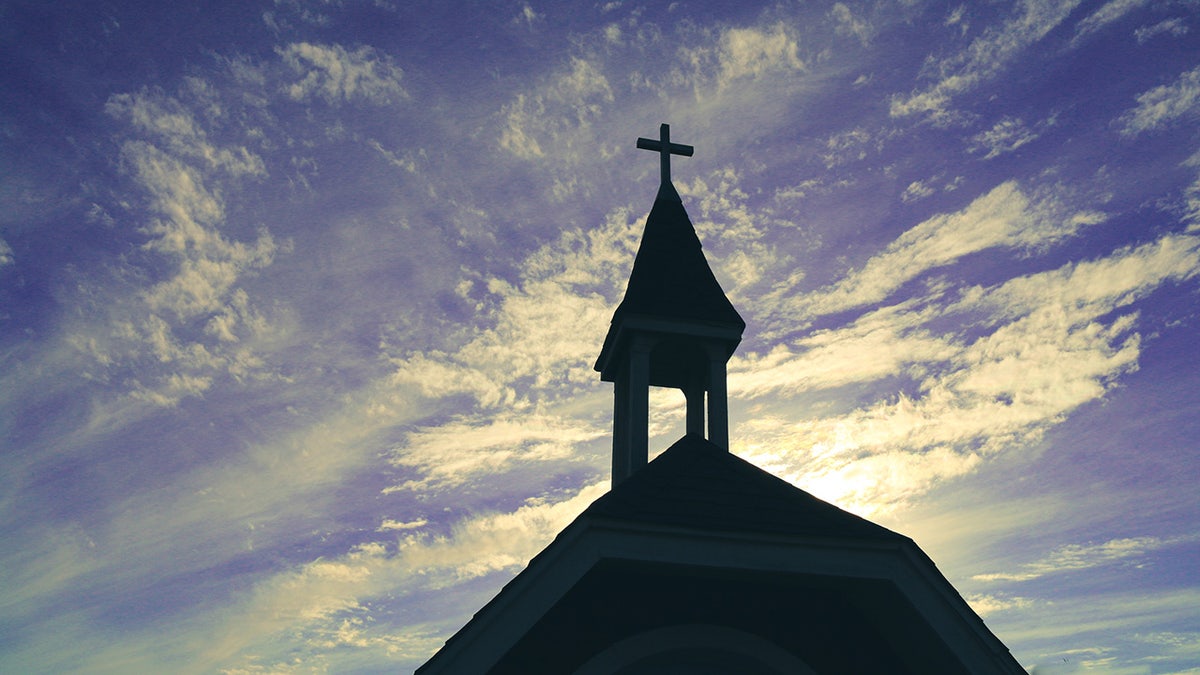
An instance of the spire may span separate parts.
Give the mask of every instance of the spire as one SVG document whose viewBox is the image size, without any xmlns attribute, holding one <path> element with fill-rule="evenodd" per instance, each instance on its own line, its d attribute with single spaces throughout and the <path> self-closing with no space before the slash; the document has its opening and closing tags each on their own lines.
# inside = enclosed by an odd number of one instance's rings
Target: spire
<svg viewBox="0 0 1200 675">
<path fill-rule="evenodd" d="M 672 184 L 666 182 L 660 188 L 646 223 L 642 239 L 627 286 L 625 295 L 614 316 L 614 323 L 623 314 L 640 314 L 680 320 L 734 326 L 740 331 L 745 328 L 745 323 L 725 295 L 707 263 L 699 238 L 678 194 Z"/>
<path fill-rule="evenodd" d="M 728 421 L 725 366 L 741 338 L 745 323 L 725 295 L 707 263 L 700 241 L 670 178 L 670 154 L 692 156 L 693 147 L 670 142 L 669 125 L 661 125 L 659 141 L 639 137 L 637 147 L 660 152 L 661 183 L 648 219 L 623 300 L 616 310 L 595 368 L 604 380 L 615 384 L 613 482 L 614 486 L 648 461 L 648 390 L 650 386 L 681 388 L 687 400 L 687 434 L 704 437 L 707 417 L 707 439 L 722 449 L 728 449 Z"/>
</svg>

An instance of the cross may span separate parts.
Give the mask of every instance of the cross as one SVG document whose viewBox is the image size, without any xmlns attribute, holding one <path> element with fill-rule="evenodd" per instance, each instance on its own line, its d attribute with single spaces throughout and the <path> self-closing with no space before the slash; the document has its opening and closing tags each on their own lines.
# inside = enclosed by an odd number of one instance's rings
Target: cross
<svg viewBox="0 0 1200 675">
<path fill-rule="evenodd" d="M 660 140 L 656 140 L 638 137 L 637 142 L 637 148 L 658 151 L 660 155 L 661 184 L 666 185 L 671 184 L 670 163 L 670 155 L 692 156 L 694 152 L 694 146 L 671 143 L 669 125 L 663 122 L 660 126 Z"/>
</svg>

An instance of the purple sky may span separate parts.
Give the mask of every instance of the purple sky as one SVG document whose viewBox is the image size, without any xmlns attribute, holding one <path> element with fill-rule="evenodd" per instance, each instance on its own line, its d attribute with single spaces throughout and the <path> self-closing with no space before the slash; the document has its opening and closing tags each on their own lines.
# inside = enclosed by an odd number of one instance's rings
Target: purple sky
<svg viewBox="0 0 1200 675">
<path fill-rule="evenodd" d="M 0 672 L 406 673 L 426 659 L 591 500 L 608 490 L 611 390 L 591 368 L 622 292 L 658 181 L 658 157 L 634 146 L 664 123 L 696 156 L 673 159 L 674 178 L 716 275 L 749 326 L 730 367 L 731 450 L 820 497 L 914 538 L 1019 659 L 1034 672 L 1200 673 L 1200 415 L 1200 8 L 1194 0 L 969 2 L 428 2 L 333 0 L 201 3 L 0 2 Z M 652 393 L 652 453 L 683 435 L 682 394 Z"/>
</svg>

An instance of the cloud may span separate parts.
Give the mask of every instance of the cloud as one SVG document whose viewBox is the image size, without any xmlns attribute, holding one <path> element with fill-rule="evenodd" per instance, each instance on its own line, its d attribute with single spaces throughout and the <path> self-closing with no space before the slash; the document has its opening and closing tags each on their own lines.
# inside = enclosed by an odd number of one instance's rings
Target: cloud
<svg viewBox="0 0 1200 675">
<path fill-rule="evenodd" d="M 944 192 L 952 192 L 959 188 L 963 180 L 961 175 L 947 181 L 944 173 L 941 172 L 927 179 L 912 181 L 901 194 L 901 202 L 907 204 L 919 201 L 935 194 L 939 189 Z M 940 182 L 940 188 L 934 185 Z"/>
<path fill-rule="evenodd" d="M 148 216 L 132 228 L 144 236 L 139 255 L 126 256 L 107 278 L 90 278 L 79 282 L 80 304 L 87 309 L 66 320 L 64 342 L 92 361 L 84 375 L 96 381 L 124 381 L 128 400 L 98 404 L 95 412 L 110 419 L 98 425 L 120 424 L 127 416 L 138 417 L 154 407 L 171 407 L 183 399 L 205 394 L 223 374 L 239 379 L 267 375 L 255 348 L 277 332 L 239 283 L 248 275 L 268 267 L 290 244 L 278 242 L 266 228 L 259 226 L 256 238 L 244 242 L 222 231 L 231 229 L 222 195 L 245 181 L 267 176 L 264 160 L 243 145 L 213 143 L 202 119 L 221 128 L 230 116 L 217 92 L 206 82 L 190 77 L 175 97 L 153 88 L 109 97 L 104 112 L 128 124 L 121 145 L 121 168 L 143 194 Z M 97 204 L 91 211 L 112 229 L 123 224 Z"/>
<path fill-rule="evenodd" d="M 1119 121 L 1122 125 L 1121 134 L 1127 137 L 1132 137 L 1144 132 L 1159 129 L 1181 119 L 1195 117 L 1200 111 L 1200 66 L 1181 74 L 1174 83 L 1159 86 L 1138 95 L 1136 106 L 1122 115 Z"/>
<path fill-rule="evenodd" d="M 163 601 L 164 589 L 207 587 L 218 574 L 235 587 L 305 550 L 314 522 L 325 528 L 338 512 L 338 488 L 370 466 L 378 470 L 379 453 L 392 429 L 414 422 L 422 414 L 409 392 L 399 391 L 382 378 L 359 391 L 340 394 L 334 409 L 312 420 L 296 415 L 286 431 L 268 433 L 266 440 L 193 461 L 185 471 L 161 475 L 148 468 L 137 474 L 150 485 L 110 502 L 103 510 L 87 516 L 100 525 L 89 529 L 28 525 L 31 541 L 42 543 L 0 560 L 0 584 L 17 590 L 0 599 L 7 616 L 38 615 L 31 623 L 62 640 L 81 632 L 89 638 L 113 625 L 76 601 L 81 596 L 106 606 L 154 605 L 148 618 L 121 617 L 123 638 L 117 644 L 78 642 L 81 648 L 46 652 L 37 640 L 23 653 L 35 654 L 44 665 L 47 654 L 56 654 L 54 670 L 89 672 L 213 672 L 242 645 L 289 628 L 327 620 L 358 607 L 346 593 L 372 581 L 364 560 L 375 554 L 369 549 L 351 551 L 344 560 L 317 560 L 306 572 L 307 582 L 289 576 L 277 583 L 270 610 L 250 617 L 240 616 L 237 597 L 193 604 L 186 599 Z M 238 561 L 268 550 L 272 565 L 247 571 Z M 384 529 L 414 533 L 419 519 Z M 180 451 L 176 447 L 150 448 L 158 454 Z M 59 443 L 70 446 L 75 439 L 60 435 Z M 290 650 L 296 646 L 290 637 L 280 637 Z M 302 598 L 288 594 L 312 591 Z"/>
<path fill-rule="evenodd" d="M 385 491 L 389 492 L 433 488 L 441 489 L 457 486 L 482 473 L 494 475 L 515 463 L 563 460 L 578 455 L 575 445 L 605 436 L 609 429 L 557 416 L 535 415 L 499 415 L 476 421 L 461 420 L 418 429 L 410 433 L 394 451 L 392 461 L 395 465 L 419 470 L 423 476 L 420 480 L 413 479 Z"/>
<path fill-rule="evenodd" d="M 13 249 L 11 247 L 6 241 L 0 238 L 0 268 L 13 264 L 15 261 Z"/>
<path fill-rule="evenodd" d="M 351 51 L 339 45 L 324 45 L 299 42 L 276 50 L 284 61 L 301 78 L 285 87 L 286 94 L 294 100 L 300 101 L 318 97 L 333 105 L 359 100 L 379 104 L 407 98 L 408 94 L 399 83 L 404 72 L 385 55 L 379 56 L 374 48 L 365 45 Z"/>
<path fill-rule="evenodd" d="M 1024 0 L 1020 5 L 1019 13 L 998 27 L 988 29 L 964 50 L 943 59 L 931 62 L 930 68 L 937 81 L 927 89 L 905 96 L 899 95 L 893 98 L 890 105 L 891 117 L 904 117 L 914 115 L 928 115 L 935 123 L 947 123 L 954 117 L 948 107 L 952 98 L 973 89 L 981 83 L 999 74 L 1027 48 L 1040 40 L 1069 16 L 1079 0 Z"/>
<path fill-rule="evenodd" d="M 1188 588 L 1173 588 L 1161 591 L 1142 588 L 1121 588 L 1114 591 L 1100 590 L 1067 598 L 1055 598 L 1053 602 L 1035 602 L 1024 616 L 998 616 L 988 621 L 1010 644 L 1039 642 L 1048 645 L 1056 655 L 1067 640 L 1090 640 L 1103 633 L 1131 637 L 1156 631 L 1174 621 L 1191 621 L 1195 615 L 1194 609 L 1200 601 L 1200 593 Z M 1106 608 L 1101 614 L 1096 611 L 1097 605 Z"/>
<path fill-rule="evenodd" d="M 669 84 L 685 84 L 691 88 L 697 101 L 712 103 L 717 95 L 735 86 L 780 80 L 808 67 L 800 55 L 798 38 L 782 21 L 769 26 L 757 27 L 730 27 L 721 29 L 715 36 L 705 33 L 700 40 L 690 40 L 676 52 L 676 71 L 668 78 Z"/>
<path fill-rule="evenodd" d="M 767 29 L 749 28 L 730 28 L 721 34 L 717 52 L 718 74 L 716 80 L 719 90 L 741 79 L 757 79 L 769 73 L 803 70 L 805 65 L 798 55 L 798 42 L 781 23 Z"/>
<path fill-rule="evenodd" d="M 152 238 L 143 246 L 148 249 L 177 260 L 178 268 L 173 276 L 148 290 L 145 297 L 150 309 L 174 313 L 181 321 L 222 310 L 237 279 L 251 269 L 265 267 L 272 262 L 278 247 L 267 230 L 261 230 L 257 241 L 252 245 L 229 241 L 214 228 L 224 217 L 223 206 L 215 194 L 207 188 L 199 171 L 150 144 L 134 141 L 126 144 L 122 153 L 123 160 L 152 198 L 152 206 L 163 218 L 154 221 L 145 229 Z M 227 325 L 237 311 L 225 312 Z"/>
<path fill-rule="evenodd" d="M 1188 27 L 1181 18 L 1176 17 L 1148 26 L 1141 27 L 1135 30 L 1135 38 L 1140 45 L 1159 35 L 1167 34 L 1173 37 L 1180 37 L 1188 33 Z"/>
<path fill-rule="evenodd" d="M 509 513 L 485 513 L 455 522 L 446 535 L 408 534 L 396 542 L 366 542 L 353 547 L 343 555 L 315 560 L 264 579 L 232 606 L 206 619 L 209 637 L 200 647 L 190 643 L 180 657 L 193 663 L 230 672 L 254 672 L 252 668 L 279 660 L 301 670 L 366 651 L 382 651 L 374 659 L 421 661 L 439 646 L 450 626 L 439 624 L 411 624 L 398 633 L 379 623 L 386 619 L 374 611 L 375 599 L 434 591 L 445 595 L 443 589 L 495 572 L 512 572 L 524 565 L 608 487 L 607 481 L 586 486 L 562 500 L 535 498 Z M 296 636 L 301 636 L 303 648 L 296 649 Z"/>
<path fill-rule="evenodd" d="M 419 529 L 428 526 L 429 522 L 426 518 L 421 518 L 411 521 L 399 521 L 385 518 L 377 529 L 377 531 L 401 531 Z"/>
<path fill-rule="evenodd" d="M 1080 21 L 1076 27 L 1076 33 L 1072 41 L 1072 46 L 1076 46 L 1082 39 L 1099 31 L 1133 11 L 1149 4 L 1149 0 L 1111 0 Z"/>
<path fill-rule="evenodd" d="M 483 408 L 512 407 L 523 412 L 544 401 L 553 401 L 589 390 L 596 385 L 591 367 L 636 250 L 642 222 L 633 220 L 624 208 L 610 212 L 600 226 L 585 230 L 563 230 L 558 239 L 536 250 L 523 261 L 516 284 L 499 278 L 467 279 L 459 288 L 464 297 L 475 303 L 482 322 L 491 324 L 453 351 L 414 352 L 395 358 L 393 382 L 417 387 L 431 398 L 468 394 Z"/>
<path fill-rule="evenodd" d="M 574 57 L 567 68 L 553 75 L 534 92 L 518 94 L 516 100 L 503 108 L 504 127 L 498 140 L 499 146 L 524 160 L 545 157 L 544 145 L 555 148 L 554 160 L 580 150 L 577 146 L 576 131 L 587 126 L 614 100 L 613 90 L 598 61 Z"/>
<path fill-rule="evenodd" d="M 402 157 L 383 147 L 379 141 L 372 139 L 368 144 L 374 149 L 391 165 L 401 169 L 411 174 L 415 174 L 418 170 L 416 161 L 412 152 L 405 152 Z M 424 157 L 424 150 L 415 155 Z"/>
<path fill-rule="evenodd" d="M 1187 188 L 1186 187 L 1184 198 L 1184 222 L 1189 223 L 1188 232 L 1195 232 L 1200 230 L 1200 177 Z"/>
<path fill-rule="evenodd" d="M 221 170 L 233 176 L 263 176 L 267 173 L 263 160 L 245 146 L 216 147 L 208 139 L 207 134 L 192 112 L 179 99 L 169 96 L 157 89 L 145 89 L 135 94 L 115 94 L 106 102 L 105 109 L 110 115 L 128 120 L 134 129 L 163 143 L 169 153 L 180 158 L 200 160 L 203 168 L 210 170 Z M 209 102 L 206 112 L 209 116 L 221 117 L 224 113 L 219 104 Z M 193 78 L 191 88 L 203 90 L 207 85 Z"/>
<path fill-rule="evenodd" d="M 935 194 L 935 190 L 923 181 L 914 181 L 905 189 L 901 196 L 901 201 L 905 203 L 911 203 Z"/>
<path fill-rule="evenodd" d="M 966 11 L 966 4 L 961 4 L 952 10 L 943 21 L 943 25 L 948 26 L 960 26 L 963 35 L 965 35 L 969 27 L 969 23 L 963 19 Z"/>
<path fill-rule="evenodd" d="M 544 14 L 537 13 L 529 4 L 525 4 L 519 14 L 511 21 L 516 24 L 524 24 L 531 27 L 537 22 L 544 19 Z"/>
<path fill-rule="evenodd" d="M 583 487 L 569 498 L 556 502 L 534 499 L 510 513 L 489 514 L 461 521 L 453 526 L 450 535 L 444 538 L 410 537 L 401 542 L 399 555 L 407 566 L 418 572 L 447 572 L 457 579 L 474 578 L 493 571 L 518 568 L 539 552 L 592 502 L 608 491 L 608 479 Z"/>
<path fill-rule="evenodd" d="M 871 149 L 871 135 L 863 129 L 859 128 L 835 134 L 826 140 L 827 153 L 823 155 L 826 168 L 831 168 L 862 160 L 866 158 L 868 150 Z"/>
<path fill-rule="evenodd" d="M 983 459 L 1009 449 L 1028 446 L 1079 406 L 1104 396 L 1120 375 L 1136 370 L 1141 349 L 1135 314 L 1118 312 L 1166 283 L 1184 281 L 1200 274 L 1200 238 L 1170 234 L 1152 243 L 1118 250 L 1107 257 L 1019 277 L 991 287 L 966 287 L 950 305 L 920 305 L 920 299 L 870 312 L 847 327 L 822 331 L 762 355 L 736 359 L 731 363 L 730 390 L 759 409 L 759 419 L 744 426 L 735 450 L 821 496 L 860 513 L 890 510 L 946 479 L 974 471 Z M 862 396 L 874 401 L 849 410 L 796 421 L 791 414 L 771 417 L 765 395 L 815 397 L 823 387 L 861 385 Z M 895 385 L 878 385 L 895 376 L 916 383 L 915 390 L 897 393 Z M 941 335 L 930 330 L 935 325 L 950 332 Z M 824 406 L 808 403 L 809 409 L 824 410 Z"/>
<path fill-rule="evenodd" d="M 835 32 L 840 35 L 852 36 L 858 39 L 863 46 L 868 46 L 875 32 L 870 23 L 855 16 L 848 6 L 838 1 L 831 9 L 830 13 L 835 23 Z"/>
<path fill-rule="evenodd" d="M 1037 130 L 1029 127 L 1019 118 L 1006 118 L 998 122 L 989 130 L 981 132 L 970 139 L 969 152 L 976 153 L 986 151 L 983 159 L 991 159 L 1003 154 L 1011 152 L 1037 139 L 1041 134 L 1041 129 L 1054 121 L 1039 124 Z"/>
<path fill-rule="evenodd" d="M 1116 308 L 1127 306 L 1163 283 L 1189 280 L 1200 274 L 1200 236 L 1169 234 L 1147 244 L 1122 248 L 1105 258 L 1069 264 L 1054 270 L 1016 278 L 990 290 L 976 287 L 964 291 L 959 307 L 964 310 L 985 309 L 995 313 L 996 319 L 1023 315 L 1048 305 L 1065 320 L 1075 324 L 1100 316 Z"/>
<path fill-rule="evenodd" d="M 943 362 L 958 354 L 961 347 L 951 339 L 934 335 L 920 325 L 932 318 L 930 311 L 915 311 L 909 305 L 898 305 L 869 312 L 846 327 L 818 331 L 789 345 L 777 345 L 764 355 L 736 356 L 730 365 L 730 395 L 739 398 L 755 398 L 772 395 L 791 395 L 855 383 L 870 382 L 907 372 L 922 372 L 925 364 Z"/>
<path fill-rule="evenodd" d="M 1200 632 L 1157 631 L 1145 634 L 1139 634 L 1134 637 L 1138 641 L 1153 645 L 1170 653 L 1177 654 L 1200 655 Z"/>
<path fill-rule="evenodd" d="M 1025 597 L 1002 595 L 980 594 L 971 594 L 963 597 L 980 617 L 985 617 L 989 615 L 1014 609 L 1025 609 L 1032 605 L 1033 601 Z"/>
<path fill-rule="evenodd" d="M 51 536 L 29 538 L 22 547 L 5 551 L 0 560 L 0 581 L 6 590 L 0 600 L 0 612 L 9 617 L 27 616 L 38 613 L 46 602 L 59 593 L 64 585 L 86 574 L 94 573 L 100 565 L 94 542 L 82 528 L 69 526 L 54 529 Z"/>
<path fill-rule="evenodd" d="M 1179 543 L 1185 539 L 1164 539 L 1156 537 L 1139 537 L 1114 539 L 1098 544 L 1069 544 L 1054 550 L 1041 560 L 1026 564 L 1017 571 L 980 574 L 971 577 L 978 581 L 1027 581 L 1051 574 L 1087 569 L 1133 558 L 1140 558 L 1151 552 Z"/>
<path fill-rule="evenodd" d="M 830 286 L 797 299 L 787 313 L 789 319 L 810 320 L 814 316 L 842 311 L 885 300 L 905 283 L 929 271 L 952 263 L 967 255 L 992 248 L 1038 248 L 1051 245 L 1078 232 L 1081 228 L 1101 222 L 1103 218 L 1099 213 L 1088 211 L 1073 212 L 1057 197 L 1049 193 L 1030 197 L 1016 182 L 1010 181 L 998 185 L 957 213 L 937 215 L 911 228 L 866 262 L 863 267 Z"/>
</svg>

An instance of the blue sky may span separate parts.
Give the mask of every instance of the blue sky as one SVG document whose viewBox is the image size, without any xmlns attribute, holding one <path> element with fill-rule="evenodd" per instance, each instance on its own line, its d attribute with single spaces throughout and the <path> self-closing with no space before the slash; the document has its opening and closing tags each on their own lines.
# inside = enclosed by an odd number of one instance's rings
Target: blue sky
<svg viewBox="0 0 1200 675">
<path fill-rule="evenodd" d="M 1121 0 L 1090 2 L 423 2 L 334 0 L 206 3 L 113 2 L 0 3 L 0 468 L 0 669 L 9 672 L 405 672 L 417 666 L 608 485 L 611 390 L 592 369 L 657 187 L 658 158 L 634 145 L 669 121 L 674 141 L 696 146 L 695 157 L 674 159 L 674 178 L 717 277 L 749 325 L 730 367 L 731 450 L 822 498 L 911 536 L 1032 672 L 1200 673 L 1200 460 L 1200 367 L 1200 12 L 1195 1 Z M 683 434 L 682 395 L 653 392 L 652 452 Z"/>
</svg>

